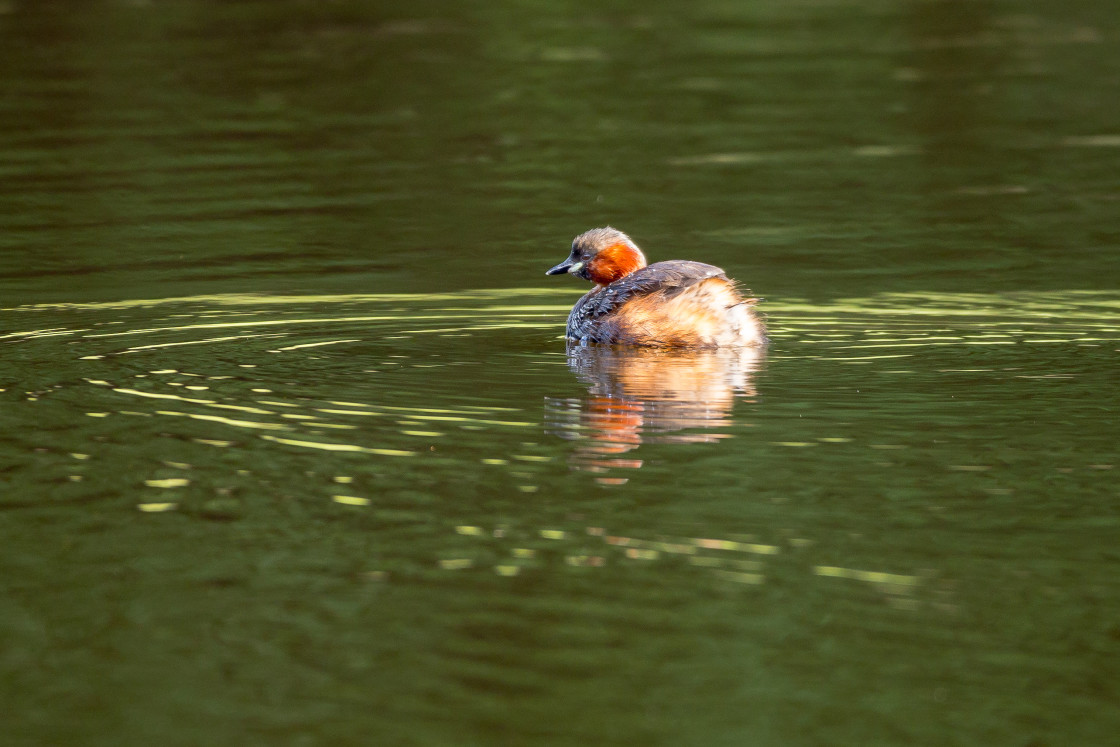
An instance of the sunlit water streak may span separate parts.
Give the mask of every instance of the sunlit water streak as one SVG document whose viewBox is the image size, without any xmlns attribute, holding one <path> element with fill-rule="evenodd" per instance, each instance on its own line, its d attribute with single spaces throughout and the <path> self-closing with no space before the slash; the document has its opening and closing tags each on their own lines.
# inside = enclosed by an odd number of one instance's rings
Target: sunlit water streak
<svg viewBox="0 0 1120 747">
<path fill-rule="evenodd" d="M 821 304 L 769 302 L 770 349 L 692 353 L 578 347 L 566 352 L 560 335 L 572 292 L 532 290 L 433 295 L 226 296 L 27 306 L 4 310 L 7 327 L 21 329 L 0 337 L 13 363 L 4 382 L 9 453 L 25 468 L 24 485 L 69 483 L 68 490 L 47 489 L 53 500 L 82 500 L 84 483 L 127 490 L 142 511 L 155 514 L 178 510 L 208 515 L 238 514 L 238 501 L 190 489 L 216 479 L 204 456 L 172 460 L 134 445 L 138 472 L 108 481 L 98 473 L 97 445 L 132 430 L 227 453 L 220 460 L 251 476 L 261 459 L 305 465 L 303 476 L 290 474 L 290 486 L 351 510 L 387 511 L 378 482 L 389 478 L 395 489 L 460 478 L 494 481 L 523 496 L 572 478 L 622 490 L 650 453 L 660 462 L 675 448 L 728 449 L 727 439 L 764 437 L 772 449 L 861 448 L 904 455 L 914 446 L 859 434 L 841 422 L 809 437 L 757 427 L 768 418 L 762 405 L 800 361 L 810 364 L 826 381 L 847 366 L 871 367 L 877 377 L 912 379 L 920 389 L 938 377 L 967 376 L 992 383 L 1005 376 L 1038 381 L 1076 378 L 1076 351 L 1096 347 L 1115 354 L 1120 338 L 1120 296 L 1104 293 L 1008 294 L 893 294 Z M 561 552 L 566 567 L 592 567 L 685 554 L 691 564 L 751 585 L 766 580 L 766 564 L 705 551 L 740 548 L 732 538 L 695 539 L 664 533 L 648 540 L 592 527 L 537 530 L 545 546 L 578 537 Z M 462 557 L 436 550 L 434 570 L 450 571 L 485 566 L 506 577 L 541 565 L 537 547 L 515 547 Z M 870 580 L 911 594 L 913 569 L 849 570 L 834 563 L 816 567 L 821 578 Z M 37 422 L 58 424 L 53 445 L 44 447 L 26 426 Z M 462 529 L 458 534 L 498 539 L 534 528 Z M 956 473 L 987 473 L 992 464 L 947 464 Z M 1037 351 L 1062 349 L 1062 359 L 1039 361 Z M 30 454 L 45 449 L 55 455 L 48 466 Z M 424 510 L 412 506 L 405 515 L 424 522 Z M 986 489 L 995 496 L 1008 490 L 993 482 Z M 1112 462 L 1096 460 L 1092 469 L 1111 470 Z M 19 501 L 43 500 L 27 493 Z"/>
</svg>

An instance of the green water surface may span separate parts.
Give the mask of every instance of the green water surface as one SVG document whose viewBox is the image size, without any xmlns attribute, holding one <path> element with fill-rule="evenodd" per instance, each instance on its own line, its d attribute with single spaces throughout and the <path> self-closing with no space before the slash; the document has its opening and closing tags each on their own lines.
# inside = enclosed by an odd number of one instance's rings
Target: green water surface
<svg viewBox="0 0 1120 747">
<path fill-rule="evenodd" d="M 90 3 L 7 0 L 0 11 L 0 744 L 627 745 L 1113 745 L 1120 730 L 1120 229 L 1120 15 L 1104 0 L 1051 4 L 1037 0 L 490 4 L 182 0 Z M 564 347 L 563 320 L 584 287 L 574 278 L 544 278 L 577 232 L 609 223 L 630 233 L 651 258 L 711 261 L 763 297 L 773 342 L 764 350 L 681 353 Z"/>
</svg>

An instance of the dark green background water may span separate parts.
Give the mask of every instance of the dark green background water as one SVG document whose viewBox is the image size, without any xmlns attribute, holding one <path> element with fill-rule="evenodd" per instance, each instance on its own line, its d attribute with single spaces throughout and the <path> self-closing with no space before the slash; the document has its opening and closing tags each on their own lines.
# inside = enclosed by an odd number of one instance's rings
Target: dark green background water
<svg viewBox="0 0 1120 747">
<path fill-rule="evenodd" d="M 0 7 L 0 687 L 5 744 L 664 744 L 1113 744 L 1120 729 L 1120 513 L 1117 493 L 1120 392 L 1120 15 L 1106 0 L 617 3 L 97 2 L 3 1 Z M 764 297 L 774 342 L 764 354 L 664 355 L 589 350 L 569 358 L 560 339 L 567 310 L 584 289 L 570 278 L 544 278 L 579 231 L 609 223 L 629 232 L 652 258 L 712 261 Z"/>
</svg>

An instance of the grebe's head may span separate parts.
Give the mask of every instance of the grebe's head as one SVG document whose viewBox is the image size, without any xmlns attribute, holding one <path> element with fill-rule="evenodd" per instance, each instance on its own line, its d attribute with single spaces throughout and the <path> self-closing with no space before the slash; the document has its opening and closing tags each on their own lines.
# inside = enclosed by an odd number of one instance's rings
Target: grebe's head
<svg viewBox="0 0 1120 747">
<path fill-rule="evenodd" d="M 565 261 L 548 270 L 546 275 L 572 274 L 600 285 L 607 285 L 647 265 L 644 255 L 634 242 L 625 234 L 611 227 L 591 229 L 573 239 L 570 255 Z"/>
</svg>

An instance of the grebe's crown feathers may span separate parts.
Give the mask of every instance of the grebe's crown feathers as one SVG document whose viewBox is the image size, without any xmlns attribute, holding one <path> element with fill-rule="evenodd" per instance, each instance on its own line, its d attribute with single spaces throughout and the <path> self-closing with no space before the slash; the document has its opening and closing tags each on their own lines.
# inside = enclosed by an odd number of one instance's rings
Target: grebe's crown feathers
<svg viewBox="0 0 1120 747">
<path fill-rule="evenodd" d="M 623 244 L 636 251 L 640 252 L 640 250 L 631 238 L 625 233 L 610 226 L 591 229 L 575 237 L 572 243 L 573 253 L 584 253 L 592 255 L 605 248 L 619 244 Z"/>
</svg>

